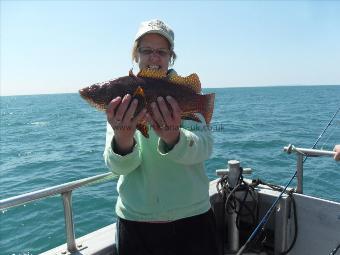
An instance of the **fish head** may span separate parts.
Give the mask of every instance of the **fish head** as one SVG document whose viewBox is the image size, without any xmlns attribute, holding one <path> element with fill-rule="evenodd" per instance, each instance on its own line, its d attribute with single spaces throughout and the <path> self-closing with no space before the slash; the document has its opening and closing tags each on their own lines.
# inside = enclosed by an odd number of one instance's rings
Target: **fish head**
<svg viewBox="0 0 340 255">
<path fill-rule="evenodd" d="M 140 112 L 144 105 L 145 97 L 144 99 L 143 81 L 142 79 L 135 77 L 126 76 L 100 83 L 97 83 L 79 90 L 79 93 L 83 99 L 84 99 L 92 106 L 101 111 L 105 111 L 110 103 L 114 98 L 119 97 L 123 98 L 126 94 L 130 94 L 134 98 L 136 98 L 139 102 L 136 113 Z"/>
<path fill-rule="evenodd" d="M 96 84 L 80 89 L 79 92 L 80 96 L 85 100 L 92 106 L 101 111 L 105 111 L 106 110 L 108 105 L 112 99 L 112 93 L 108 93 L 108 85 L 106 84 Z"/>
</svg>

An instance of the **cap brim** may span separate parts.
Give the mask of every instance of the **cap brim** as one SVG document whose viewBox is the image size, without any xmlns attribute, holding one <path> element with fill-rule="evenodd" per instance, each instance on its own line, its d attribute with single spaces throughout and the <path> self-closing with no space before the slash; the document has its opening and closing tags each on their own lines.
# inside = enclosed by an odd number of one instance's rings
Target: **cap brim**
<svg viewBox="0 0 340 255">
<path fill-rule="evenodd" d="M 174 47 L 174 43 L 171 37 L 166 33 L 160 30 L 150 30 L 146 32 L 145 32 L 138 36 L 135 40 L 137 40 L 144 36 L 144 35 L 149 34 L 157 34 L 161 35 L 167 39 L 169 42 L 172 50 Z"/>
</svg>

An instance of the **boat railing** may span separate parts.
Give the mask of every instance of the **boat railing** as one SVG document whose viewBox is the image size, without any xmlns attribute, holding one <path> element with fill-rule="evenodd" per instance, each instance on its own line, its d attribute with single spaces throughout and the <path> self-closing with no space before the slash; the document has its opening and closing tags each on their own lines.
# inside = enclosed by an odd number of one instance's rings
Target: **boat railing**
<svg viewBox="0 0 340 255">
<path fill-rule="evenodd" d="M 296 153 L 297 157 L 296 173 L 297 181 L 297 185 L 296 192 L 302 194 L 303 194 L 303 167 L 304 159 L 305 157 L 334 156 L 335 152 L 334 151 L 320 150 L 304 148 L 300 148 L 296 147 L 295 146 L 290 144 L 290 145 L 284 147 L 284 151 L 291 155 L 292 152 Z"/>
<path fill-rule="evenodd" d="M 76 243 L 73 218 L 72 201 L 72 191 L 80 187 L 98 182 L 101 182 L 112 178 L 113 174 L 109 172 L 109 173 L 102 174 L 58 185 L 35 191 L 12 197 L 6 199 L 0 200 L 0 210 L 4 210 L 9 208 L 14 207 L 28 203 L 41 199 L 53 196 L 60 194 L 62 196 L 64 212 L 65 226 L 66 235 L 67 243 L 67 248 L 70 253 L 78 251 Z"/>
</svg>

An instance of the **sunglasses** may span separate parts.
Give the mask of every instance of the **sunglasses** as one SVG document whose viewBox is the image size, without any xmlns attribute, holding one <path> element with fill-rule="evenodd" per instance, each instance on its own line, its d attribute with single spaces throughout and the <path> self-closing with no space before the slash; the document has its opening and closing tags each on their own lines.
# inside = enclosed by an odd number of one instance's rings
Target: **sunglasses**
<svg viewBox="0 0 340 255">
<path fill-rule="evenodd" d="M 141 55 L 148 56 L 154 53 L 161 57 L 165 57 L 169 55 L 170 54 L 170 50 L 163 48 L 155 49 L 148 47 L 140 47 L 139 46 L 138 51 Z"/>
</svg>

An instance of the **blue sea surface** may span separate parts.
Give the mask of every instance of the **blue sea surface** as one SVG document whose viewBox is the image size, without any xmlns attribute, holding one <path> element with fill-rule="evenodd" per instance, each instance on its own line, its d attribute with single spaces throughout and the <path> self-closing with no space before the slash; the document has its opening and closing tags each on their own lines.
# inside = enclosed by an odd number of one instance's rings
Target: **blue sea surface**
<svg viewBox="0 0 340 255">
<path fill-rule="evenodd" d="M 204 89 L 205 93 L 212 92 L 216 93 L 215 108 L 211 127 L 215 141 L 213 154 L 206 164 L 209 179 L 216 179 L 215 170 L 226 167 L 227 161 L 233 159 L 240 160 L 243 167 L 252 167 L 253 173 L 246 178 L 259 178 L 267 182 L 284 185 L 289 181 L 295 170 L 295 155 L 288 155 L 283 152 L 283 147 L 291 143 L 299 147 L 311 148 L 335 112 L 340 106 L 340 86 L 283 86 L 279 87 L 236 88 Z M 1 97 L 0 162 L 0 200 L 13 196 L 67 182 L 108 172 L 104 164 L 102 155 L 105 142 L 106 120 L 105 114 L 91 107 L 76 94 L 17 96 Z M 0 254 L 38 254 L 66 242 L 62 200 L 60 195 L 8 209 L 0 212 Z M 114 206 L 117 197 L 116 180 L 106 182 L 77 189 L 73 193 L 73 210 L 77 237 L 81 236 L 115 222 Z M 340 202 L 340 164 L 329 157 L 308 158 L 304 166 L 304 193 L 330 200 Z M 340 112 L 320 140 L 317 149 L 332 150 L 335 144 L 340 142 Z"/>
</svg>

